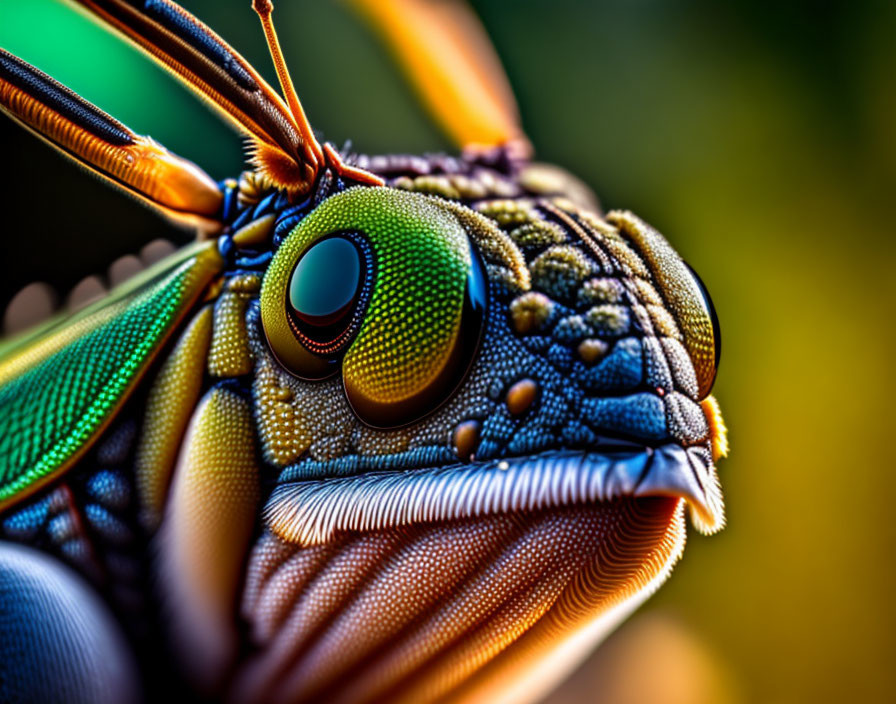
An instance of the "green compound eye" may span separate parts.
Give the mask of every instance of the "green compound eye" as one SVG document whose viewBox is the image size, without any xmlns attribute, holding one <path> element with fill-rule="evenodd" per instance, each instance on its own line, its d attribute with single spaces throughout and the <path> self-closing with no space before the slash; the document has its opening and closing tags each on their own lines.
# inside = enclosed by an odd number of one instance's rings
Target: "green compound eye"
<svg viewBox="0 0 896 704">
<path fill-rule="evenodd" d="M 279 248 L 265 276 L 261 293 L 261 316 L 265 334 L 276 357 L 289 371 L 304 379 L 321 379 L 341 368 L 346 397 L 357 415 L 370 426 L 391 427 L 413 421 L 437 407 L 460 383 L 475 355 L 483 324 L 487 294 L 483 268 L 458 217 L 434 199 L 392 188 L 354 188 L 330 197 L 298 224 Z"/>
</svg>

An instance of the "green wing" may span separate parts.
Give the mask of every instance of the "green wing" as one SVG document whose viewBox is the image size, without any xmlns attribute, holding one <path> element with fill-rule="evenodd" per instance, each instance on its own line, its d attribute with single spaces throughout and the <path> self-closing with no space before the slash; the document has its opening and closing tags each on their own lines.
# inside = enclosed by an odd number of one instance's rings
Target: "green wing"
<svg viewBox="0 0 896 704">
<path fill-rule="evenodd" d="M 214 242 L 200 242 L 178 252 L 78 315 L 53 322 L 19 340 L 8 343 L 0 350 L 0 509 L 32 493 L 67 469 L 91 446 L 118 411 L 181 320 L 205 292 L 222 265 Z"/>
</svg>

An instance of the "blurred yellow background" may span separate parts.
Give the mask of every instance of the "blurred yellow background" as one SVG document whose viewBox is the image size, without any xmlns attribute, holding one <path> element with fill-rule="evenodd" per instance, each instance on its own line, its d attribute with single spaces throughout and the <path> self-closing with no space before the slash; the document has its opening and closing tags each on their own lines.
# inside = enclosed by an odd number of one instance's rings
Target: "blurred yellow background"
<svg viewBox="0 0 896 704">
<path fill-rule="evenodd" d="M 896 2 L 606 0 L 594 3 L 479 0 L 474 4 L 502 55 L 539 158 L 567 166 L 594 186 L 606 208 L 632 208 L 665 233 L 713 292 L 725 342 L 716 390 L 731 430 L 732 456 L 719 467 L 728 505 L 728 528 L 713 539 L 694 535 L 670 582 L 550 701 L 670 702 L 890 702 L 896 687 L 896 628 L 892 449 L 894 376 L 896 123 Z M 64 288 L 160 234 L 183 239 L 137 205 L 103 187 L 3 119 L 0 138 L 4 169 L 2 299 L 37 278 Z M 36 64 L 134 128 L 199 163 L 217 178 L 241 171 L 240 142 L 216 118 L 152 64 L 58 2 L 0 2 L 0 45 Z M 359 152 L 427 151 L 449 148 L 420 110 L 377 41 L 342 4 L 279 0 L 276 19 L 295 81 L 313 123 L 332 142 L 350 139 Z M 274 80 L 250 0 L 184 2 Z"/>
</svg>

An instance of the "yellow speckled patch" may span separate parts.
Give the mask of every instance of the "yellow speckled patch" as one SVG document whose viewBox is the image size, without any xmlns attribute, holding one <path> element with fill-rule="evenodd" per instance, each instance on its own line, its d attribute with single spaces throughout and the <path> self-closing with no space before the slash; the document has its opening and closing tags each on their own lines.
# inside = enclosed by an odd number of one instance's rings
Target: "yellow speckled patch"
<svg viewBox="0 0 896 704">
<path fill-rule="evenodd" d="M 484 259 L 493 267 L 499 267 L 507 270 L 510 286 L 523 291 L 528 290 L 531 286 L 529 270 L 521 251 L 510 237 L 495 226 L 493 221 L 457 203 L 446 202 L 441 204 L 452 212 L 476 243 Z"/>
<path fill-rule="evenodd" d="M 246 553 L 254 530 L 260 496 L 254 427 L 251 410 L 247 401 L 231 391 L 217 388 L 208 392 L 200 403 L 191 422 L 178 462 L 164 519 L 160 529 L 159 556 L 165 602 L 169 607 L 181 657 L 187 659 L 199 679 L 208 685 L 216 681 L 237 647 L 237 632 L 233 616 Z"/>
<path fill-rule="evenodd" d="M 555 297 L 561 299 L 568 298 L 577 291 L 585 278 L 591 273 L 592 265 L 580 250 L 570 245 L 558 245 L 549 248 L 535 259 L 531 266 L 531 274 L 533 282 L 543 290 Z"/>
<path fill-rule="evenodd" d="M 261 284 L 257 274 L 236 277 L 230 281 L 215 303 L 213 333 L 208 359 L 208 371 L 214 377 L 234 377 L 251 373 L 252 361 L 248 345 L 248 336 L 246 328 L 246 309 L 250 300 Z"/>
<path fill-rule="evenodd" d="M 212 325 L 212 309 L 208 304 L 193 319 L 164 363 L 150 391 L 146 407 L 146 413 L 135 460 L 136 485 L 141 509 L 141 520 L 147 528 L 155 528 L 160 518 L 177 454 L 188 422 L 199 396 Z"/>
<path fill-rule="evenodd" d="M 476 211 L 498 223 L 503 228 L 512 228 L 527 223 L 538 221 L 539 217 L 534 211 L 532 201 L 527 199 L 517 199 L 513 200 L 496 200 L 479 203 L 475 206 Z"/>
<path fill-rule="evenodd" d="M 510 236 L 517 245 L 524 249 L 536 249 L 556 244 L 563 244 L 567 239 L 565 232 L 557 224 L 544 221 L 536 221 L 523 224 L 515 228 L 510 232 Z"/>
<path fill-rule="evenodd" d="M 668 337 L 679 338 L 680 334 L 674 318 L 663 306 L 655 305 L 648 305 L 646 307 L 652 321 L 657 334 Z"/>
<path fill-rule="evenodd" d="M 306 451 L 312 439 L 311 434 L 303 421 L 303 416 L 291 405 L 292 396 L 272 360 L 267 358 L 260 360 L 256 369 L 254 386 L 258 416 L 265 455 L 269 461 L 282 466 L 295 461 Z"/>
</svg>

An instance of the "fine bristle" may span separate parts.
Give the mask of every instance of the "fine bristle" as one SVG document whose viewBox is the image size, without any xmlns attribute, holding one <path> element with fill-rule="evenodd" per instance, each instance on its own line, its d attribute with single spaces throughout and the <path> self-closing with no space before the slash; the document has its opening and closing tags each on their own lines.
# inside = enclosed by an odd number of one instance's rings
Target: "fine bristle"
<svg viewBox="0 0 896 704">
<path fill-rule="evenodd" d="M 289 108 L 291 121 L 299 139 L 298 164 L 292 163 L 293 157 L 258 139 L 251 147 L 251 162 L 278 187 L 293 194 L 307 192 L 321 171 L 327 169 L 347 181 L 353 181 L 364 185 L 381 186 L 384 182 L 382 178 L 364 170 L 347 165 L 330 145 L 321 146 L 314 134 L 291 79 L 271 16 L 274 6 L 270 0 L 253 0 L 253 8 L 259 16 L 272 60 L 274 64 L 283 95 Z"/>
<path fill-rule="evenodd" d="M 266 523 L 274 534 L 288 542 L 306 545 L 325 543 L 340 531 L 366 531 L 510 512 L 515 513 L 576 505 L 591 505 L 625 496 L 673 496 L 687 499 L 695 526 L 703 533 L 714 533 L 724 525 L 724 508 L 714 467 L 706 466 L 700 451 L 669 446 L 637 454 L 602 454 L 556 453 L 469 465 L 464 464 L 397 472 L 372 472 L 357 476 L 288 482 L 276 487 L 264 511 Z"/>
<path fill-rule="evenodd" d="M 710 395 L 701 402 L 701 406 L 703 410 L 709 426 L 712 446 L 713 461 L 716 461 L 727 456 L 729 451 L 728 432 L 727 427 L 723 418 L 719 404 L 716 398 Z"/>
<path fill-rule="evenodd" d="M 315 176 L 315 170 L 310 164 L 306 163 L 299 164 L 278 148 L 260 141 L 253 141 L 249 147 L 249 161 L 260 173 L 264 174 L 273 186 L 294 195 L 307 192 L 313 183 Z"/>
</svg>

